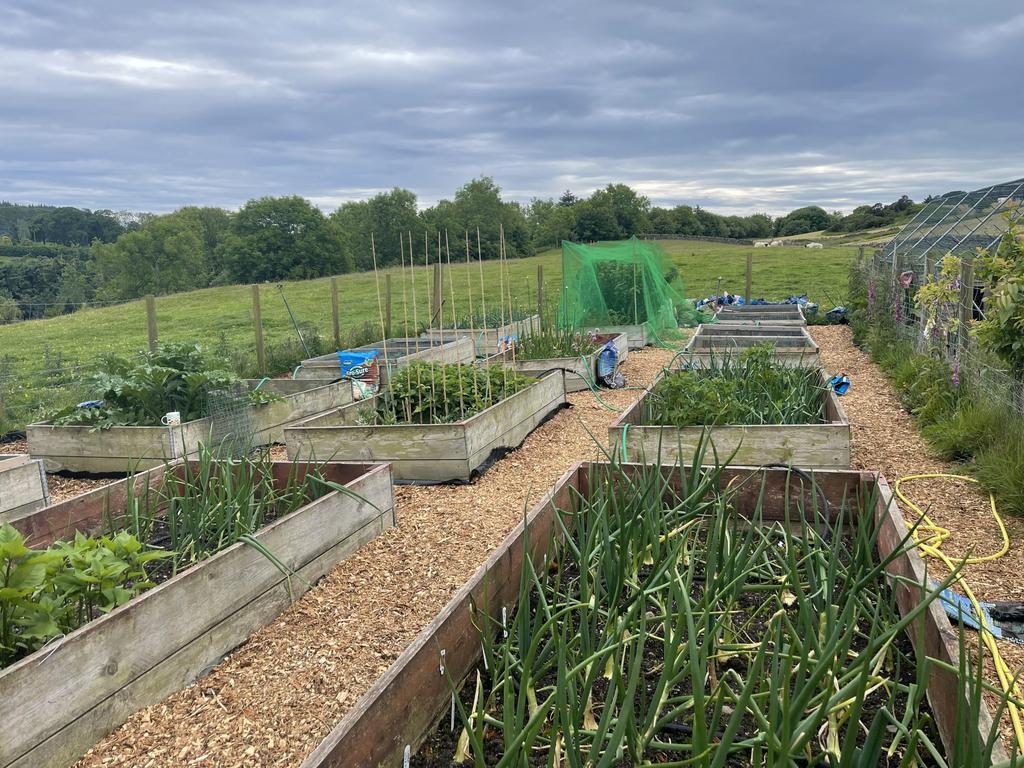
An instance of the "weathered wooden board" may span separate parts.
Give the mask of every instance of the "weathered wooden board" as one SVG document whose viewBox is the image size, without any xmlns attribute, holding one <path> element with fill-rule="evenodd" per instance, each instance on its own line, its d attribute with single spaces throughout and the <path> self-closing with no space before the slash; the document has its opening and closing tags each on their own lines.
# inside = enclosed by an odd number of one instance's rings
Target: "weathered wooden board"
<svg viewBox="0 0 1024 768">
<path fill-rule="evenodd" d="M 707 330 L 715 327 L 715 323 L 700 326 L 680 355 L 678 364 L 705 365 L 713 358 L 720 358 L 729 354 L 736 354 L 757 344 L 770 343 L 774 345 L 773 357 L 786 365 L 803 366 L 816 366 L 820 357 L 819 349 L 805 327 L 776 327 L 777 333 L 770 328 L 753 327 L 733 329 L 728 333 Z"/>
<path fill-rule="evenodd" d="M 255 537 L 295 574 L 286 578 L 262 553 L 244 544 L 234 545 L 65 637 L 52 648 L 43 649 L 0 672 L 0 718 L 4 723 L 4 738 L 0 743 L 0 766 L 67 765 L 134 711 L 154 703 L 204 673 L 255 630 L 269 622 L 345 556 L 395 522 L 391 475 L 387 465 L 337 465 L 325 468 L 326 475 L 344 483 L 354 496 L 334 491 L 261 529 Z"/>
<path fill-rule="evenodd" d="M 806 425 L 726 425 L 681 427 L 644 425 L 644 416 L 653 390 L 668 373 L 660 374 L 645 393 L 609 427 L 609 445 L 624 460 L 640 462 L 691 462 L 702 441 L 710 441 L 704 459 L 708 463 L 723 462 L 731 457 L 731 464 L 754 465 L 781 463 L 803 468 L 819 468 L 842 469 L 850 466 L 850 425 L 835 393 L 827 385 L 827 377 L 819 369 L 818 373 L 823 399 L 823 423 Z"/>
<path fill-rule="evenodd" d="M 41 462 L 32 459 L 27 455 L 0 455 L 0 523 L 20 515 L 33 512 L 46 506 L 48 502 L 48 485 Z"/>
<path fill-rule="evenodd" d="M 800 325 L 807 325 L 800 305 L 728 305 L 721 308 L 716 316 L 722 321 L 740 321 L 749 322 L 766 321 L 792 323 Z"/>
<path fill-rule="evenodd" d="M 103 430 L 94 430 L 86 426 L 57 426 L 47 423 L 30 424 L 26 428 L 30 456 L 43 460 L 45 470 L 103 473 L 131 472 L 151 468 L 165 462 L 196 454 L 200 445 L 211 441 L 213 420 L 206 418 L 187 422 L 175 427 L 114 427 Z M 353 402 L 351 382 L 294 381 L 270 379 L 262 383 L 261 388 L 276 392 L 282 396 L 280 400 L 251 408 L 253 435 L 256 445 L 284 441 L 284 425 L 298 419 Z M 261 380 L 250 380 L 246 383 L 252 390 Z"/>
<path fill-rule="evenodd" d="M 464 421 L 437 425 L 360 425 L 359 413 L 372 406 L 372 401 L 352 405 L 289 425 L 284 432 L 289 457 L 294 459 L 390 461 L 396 480 L 445 482 L 458 480 L 470 481 L 493 450 L 516 447 L 551 412 L 565 401 L 562 376 L 553 371 L 525 389 Z"/>
<path fill-rule="evenodd" d="M 524 547 L 538 560 L 553 540 L 557 510 L 570 510 L 577 494 L 587 497 L 591 478 L 607 471 L 607 465 L 582 462 L 571 468 L 511 533 L 303 763 L 301 768 L 365 768 L 402 765 L 404 754 L 414 753 L 449 707 L 451 696 L 449 677 L 460 684 L 479 661 L 480 647 L 476 626 L 482 619 L 473 612 L 484 611 L 497 620 L 503 609 L 511 609 L 518 595 Z M 913 584 L 924 584 L 924 567 L 917 553 L 902 546 L 906 530 L 896 506 L 889 504 L 884 480 L 873 474 L 848 471 L 818 470 L 812 473 L 816 486 L 837 510 L 845 501 L 875 499 L 874 516 L 893 532 L 878 543 L 880 560 L 898 551 L 887 570 L 913 580 L 911 584 L 895 583 L 901 613 L 912 610 L 921 596 Z M 746 515 L 764 488 L 764 520 L 789 520 L 802 513 L 819 514 L 814 504 L 795 504 L 794 483 L 803 483 L 788 471 L 732 467 L 722 471 L 721 482 L 741 489 L 733 506 L 739 516 Z M 949 750 L 955 727 L 947 714 L 955 711 L 955 681 L 948 675 L 931 675 L 928 693 L 944 743 Z M 923 618 L 927 652 L 937 649 L 944 659 L 955 653 L 957 636 L 941 608 L 934 603 Z M 670 489 L 677 487 L 678 469 L 663 466 Z M 979 739 L 986 733 L 991 719 L 985 716 L 979 724 Z M 804 488 L 804 500 L 818 498 L 812 490 Z M 637 465 L 625 465 L 628 474 L 640 470 Z M 871 496 L 876 484 L 884 493 Z M 998 748 L 997 760 L 1006 758 Z"/>
<path fill-rule="evenodd" d="M 776 320 L 769 323 L 756 323 L 726 322 L 710 324 L 701 324 L 700 333 L 704 336 L 778 336 L 800 338 L 805 337 L 802 327 L 791 325 L 787 326 L 778 324 Z"/>
<path fill-rule="evenodd" d="M 477 357 L 488 357 L 501 351 L 504 347 L 503 340 L 507 337 L 513 337 L 522 338 L 540 330 L 541 326 L 540 316 L 535 314 L 523 319 L 510 322 L 495 328 L 464 328 L 428 329 L 421 337 L 435 341 L 442 340 L 446 341 L 463 336 L 471 339 L 475 345 L 475 353 Z"/>
<path fill-rule="evenodd" d="M 589 329 L 599 334 L 624 334 L 627 338 L 627 345 L 629 350 L 640 349 L 653 343 L 653 339 L 651 338 L 646 325 L 640 324 L 638 325 L 620 325 L 616 326 L 610 325 Z"/>
</svg>

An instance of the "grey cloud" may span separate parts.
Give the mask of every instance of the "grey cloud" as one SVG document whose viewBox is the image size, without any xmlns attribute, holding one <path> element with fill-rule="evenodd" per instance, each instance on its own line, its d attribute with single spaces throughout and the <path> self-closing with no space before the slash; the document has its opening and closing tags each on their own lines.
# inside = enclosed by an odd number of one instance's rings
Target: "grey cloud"
<svg viewBox="0 0 1024 768">
<path fill-rule="evenodd" d="M 183 1 L 158 9 L 126 2 L 58 3 L 12 0 L 0 36 L 0 69 L 7 74 L 0 120 L 0 198 L 158 211 L 192 203 L 237 206 L 252 195 L 297 193 L 328 207 L 396 185 L 409 187 L 430 204 L 476 174 L 490 174 L 517 199 L 559 194 L 566 186 L 581 194 L 614 180 L 633 184 L 658 203 L 695 202 L 715 210 L 780 212 L 810 202 L 843 209 L 908 193 L 916 197 L 1022 175 L 1013 165 L 1022 109 L 1014 98 L 1013 47 L 1024 22 L 1012 9 L 916 0 L 896 6 L 876 0 L 851 5 L 802 1 L 489 3 L 441 0 L 430 3 L 256 3 Z"/>
</svg>

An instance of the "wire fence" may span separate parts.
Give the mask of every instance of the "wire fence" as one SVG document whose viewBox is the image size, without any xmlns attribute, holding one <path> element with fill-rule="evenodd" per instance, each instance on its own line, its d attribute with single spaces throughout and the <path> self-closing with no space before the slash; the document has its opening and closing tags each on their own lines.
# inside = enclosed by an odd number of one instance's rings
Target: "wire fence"
<svg viewBox="0 0 1024 768">
<path fill-rule="evenodd" d="M 932 200 L 888 243 L 874 255 L 869 264 L 862 264 L 868 271 L 869 314 L 887 313 L 900 335 L 912 343 L 917 351 L 944 356 L 949 363 L 952 377 L 969 385 L 977 396 L 1024 415 L 1024 382 L 1016 378 L 996 357 L 981 346 L 970 332 L 971 322 L 985 319 L 984 285 L 975 278 L 974 263 L 979 251 L 995 249 L 1006 232 L 1024 216 L 1024 178 L 967 192 L 952 192 Z M 951 257 L 955 265 L 956 276 L 947 288 L 958 291 L 958 299 L 944 308 L 938 322 L 929 323 L 929 318 L 918 309 L 915 298 L 919 289 L 930 280 L 949 280 L 949 275 L 942 276 L 943 262 Z"/>
</svg>

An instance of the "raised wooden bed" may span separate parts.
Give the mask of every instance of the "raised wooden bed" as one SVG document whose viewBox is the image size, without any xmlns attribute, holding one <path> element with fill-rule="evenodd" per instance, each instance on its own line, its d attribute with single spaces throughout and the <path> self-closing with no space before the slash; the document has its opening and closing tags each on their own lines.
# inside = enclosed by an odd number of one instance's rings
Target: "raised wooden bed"
<svg viewBox="0 0 1024 768">
<path fill-rule="evenodd" d="M 26 426 L 29 453 L 32 457 L 41 459 L 47 472 L 63 471 L 102 473 L 125 472 L 150 468 L 167 461 L 195 455 L 200 444 L 226 439 L 227 435 L 214 433 L 213 419 L 205 418 L 182 423 L 177 427 L 154 426 L 129 426 L 95 430 L 87 426 L 58 426 L 45 422 Z M 283 442 L 285 424 L 353 401 L 351 382 L 298 381 L 271 379 L 260 384 L 260 380 L 248 380 L 246 386 L 279 393 L 282 399 L 251 408 L 253 439 L 255 445 Z"/>
<path fill-rule="evenodd" d="M 502 339 L 509 336 L 522 338 L 540 330 L 541 326 L 540 316 L 535 314 L 523 319 L 510 322 L 494 328 L 440 329 L 429 329 L 421 336 L 434 342 L 441 341 L 447 341 L 464 336 L 470 337 L 475 345 L 475 355 L 479 357 L 489 357 L 499 352 L 502 345 Z"/>
<path fill-rule="evenodd" d="M 556 527 L 555 510 L 571 510 L 578 495 L 588 496 L 591 476 L 600 477 L 607 465 L 580 462 L 570 469 L 465 584 L 303 763 L 302 768 L 401 766 L 404 754 L 414 753 L 442 716 L 447 718 L 452 696 L 447 675 L 462 682 L 479 661 L 480 647 L 476 626 L 484 619 L 473 612 L 485 610 L 498 621 L 503 609 L 510 610 L 519 592 L 524 546 L 539 560 L 547 550 Z M 877 488 L 877 502 L 872 511 L 881 527 L 876 549 L 881 560 L 902 549 L 909 533 L 884 478 L 871 473 L 820 470 L 812 473 L 816 484 L 835 510 L 845 503 L 859 504 Z M 802 510 L 814 510 L 810 490 L 801 487 L 799 479 L 785 471 L 733 467 L 722 470 L 722 485 L 741 481 L 754 472 L 760 476 L 743 486 L 733 506 L 739 516 L 753 508 L 765 482 L 763 516 L 764 521 L 795 521 Z M 958 667 L 959 637 L 937 600 L 932 602 L 908 636 L 920 652 Z M 955 675 L 932 665 L 927 695 L 941 736 L 948 752 L 956 729 L 958 687 Z M 901 581 L 891 581 L 901 614 L 905 615 L 916 607 L 927 579 L 925 565 L 915 550 L 898 553 L 886 569 Z M 977 728 L 981 741 L 992 727 L 991 714 L 984 708 Z M 670 488 L 678 488 L 677 469 L 663 467 Z M 996 760 L 1005 759 L 1005 753 L 996 745 Z"/>
<path fill-rule="evenodd" d="M 614 342 L 620 362 L 629 350 L 625 334 L 599 334 L 596 338 L 599 346 L 596 351 L 587 355 L 575 357 L 534 359 L 525 360 L 514 356 L 511 351 L 504 353 L 503 363 L 526 376 L 537 377 L 549 371 L 558 371 L 562 373 L 566 393 L 588 390 L 593 386 L 598 386 L 596 379 L 597 373 L 597 361 L 602 348 L 610 341 Z"/>
<path fill-rule="evenodd" d="M 561 373 L 552 372 L 526 388 L 464 421 L 442 424 L 363 425 L 359 423 L 375 405 L 373 400 L 344 407 L 290 425 L 285 431 L 288 456 L 294 459 L 311 459 L 391 462 L 396 480 L 439 482 L 468 481 L 485 469 L 494 452 L 518 447 L 534 428 L 566 400 Z"/>
<path fill-rule="evenodd" d="M 471 363 L 476 357 L 474 344 L 468 336 L 461 333 L 446 340 L 419 338 L 396 338 L 361 346 L 351 351 L 367 352 L 379 349 L 379 362 L 381 381 L 386 382 L 388 371 L 408 364 L 416 360 L 449 363 Z M 332 353 L 303 361 L 295 374 L 298 380 L 337 380 L 340 376 L 340 366 L 337 353 Z"/>
<path fill-rule="evenodd" d="M 758 344 L 771 343 L 774 347 L 774 357 L 788 365 L 815 366 L 819 360 L 819 348 L 805 327 L 772 325 L 740 327 L 726 325 L 721 327 L 716 324 L 703 324 L 689 341 L 679 359 L 684 363 L 705 364 L 712 356 L 720 358 L 725 355 L 737 353 Z"/>
<path fill-rule="evenodd" d="M 645 324 L 634 325 L 602 326 L 598 328 L 587 329 L 602 334 L 614 334 L 612 335 L 624 334 L 627 338 L 628 349 L 631 350 L 641 349 L 655 342 Z"/>
<path fill-rule="evenodd" d="M 723 462 L 736 451 L 733 463 L 743 465 L 782 463 L 802 468 L 822 468 L 839 469 L 850 467 L 850 425 L 835 392 L 827 386 L 825 374 L 818 368 L 823 394 L 823 424 L 737 425 L 695 426 L 681 427 L 644 425 L 644 413 L 653 389 L 670 372 L 660 374 L 644 395 L 609 427 L 609 440 L 612 451 L 618 451 L 622 460 L 672 463 L 690 461 L 706 433 L 719 458 Z M 704 457 L 710 462 L 714 458 L 710 449 Z"/>
<path fill-rule="evenodd" d="M 729 305 L 722 307 L 717 316 L 720 321 L 752 322 L 806 325 L 806 321 L 799 304 L 784 304 L 782 305 Z"/>
<path fill-rule="evenodd" d="M 0 455 L 0 523 L 14 516 L 35 511 L 48 505 L 48 485 L 41 461 L 31 459 L 28 455 Z"/>
<path fill-rule="evenodd" d="M 66 766 L 135 711 L 155 703 L 203 675 L 256 630 L 270 622 L 335 565 L 395 522 L 391 475 L 387 465 L 327 464 L 320 468 L 324 475 L 359 497 L 333 491 L 258 531 L 255 537 L 296 574 L 286 579 L 274 564 L 254 548 L 239 542 L 0 672 L 0 719 L 4 724 L 0 748 L 0 767 Z M 86 514 L 78 502 L 51 507 L 37 514 L 52 523 L 63 515 L 79 522 L 61 531 L 61 538 L 72 535 L 78 527 L 96 527 L 106 511 L 101 496 L 94 496 Z M 285 482 L 292 465 L 279 462 L 273 469 L 276 481 Z M 17 527 L 35 527 L 28 518 Z"/>
</svg>

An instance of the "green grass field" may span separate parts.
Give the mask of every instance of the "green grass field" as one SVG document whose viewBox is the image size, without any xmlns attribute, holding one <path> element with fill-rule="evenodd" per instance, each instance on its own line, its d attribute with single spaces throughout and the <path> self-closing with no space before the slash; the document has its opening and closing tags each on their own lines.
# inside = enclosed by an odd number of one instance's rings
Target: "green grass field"
<svg viewBox="0 0 1024 768">
<path fill-rule="evenodd" d="M 83 310 L 71 315 L 0 326 L 0 434 L 86 393 L 74 381 L 105 353 L 130 353 L 147 345 L 145 303 L 138 301 L 116 306 Z M 706 242 L 666 241 L 662 244 L 681 270 L 689 297 L 698 298 L 714 293 L 720 277 L 723 290 L 743 293 L 747 253 L 753 252 L 753 292 L 756 297 L 779 299 L 802 292 L 823 306 L 842 301 L 850 263 L 858 251 L 856 246 L 815 250 L 800 248 L 756 249 Z M 196 341 L 237 361 L 255 356 L 251 287 L 229 286 L 160 297 L 156 300 L 159 337 L 162 341 Z M 483 264 L 483 302 L 479 265 L 454 264 L 444 278 L 445 318 L 450 318 L 452 305 L 457 315 L 498 309 L 502 293 L 520 308 L 537 306 L 537 265 L 543 265 L 546 303 L 549 310 L 556 305 L 561 281 L 561 252 L 552 249 L 532 258 L 509 261 L 504 292 L 497 262 Z M 379 324 L 377 289 L 372 272 L 338 277 L 342 339 L 356 327 L 366 334 L 365 323 Z M 329 278 L 281 284 L 298 322 L 314 327 L 333 346 L 330 285 Z M 378 283 L 383 293 L 386 272 L 392 275 L 392 318 L 395 332 L 404 319 L 426 321 L 430 276 L 421 266 L 412 279 L 396 268 L 381 273 Z M 289 354 L 295 356 L 295 333 L 276 285 L 261 285 L 262 318 L 266 343 L 271 347 L 289 344 Z"/>
</svg>

